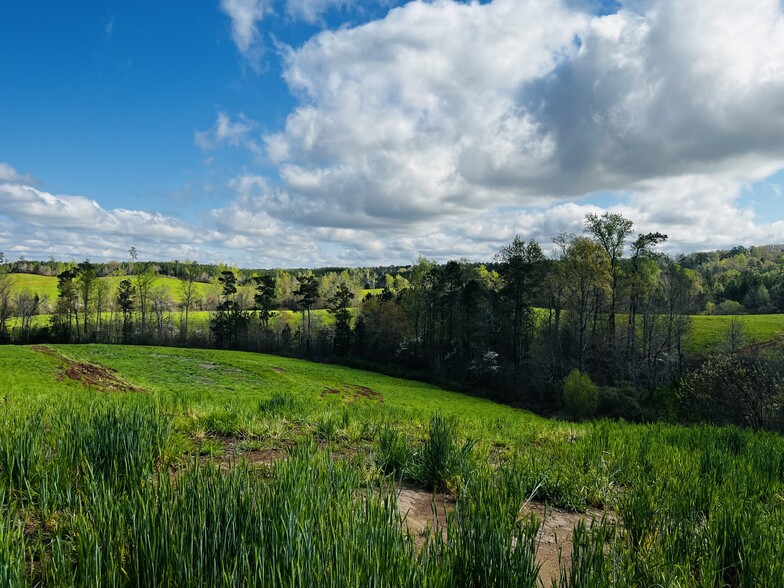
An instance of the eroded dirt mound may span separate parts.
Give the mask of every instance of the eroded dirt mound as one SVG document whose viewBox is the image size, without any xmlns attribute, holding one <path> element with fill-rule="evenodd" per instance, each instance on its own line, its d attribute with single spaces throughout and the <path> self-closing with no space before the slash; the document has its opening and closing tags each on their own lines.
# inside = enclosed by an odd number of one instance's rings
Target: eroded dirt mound
<svg viewBox="0 0 784 588">
<path fill-rule="evenodd" d="M 362 400 L 368 400 L 379 403 L 383 403 L 383 398 L 381 393 L 365 386 L 354 385 L 348 384 L 339 389 L 335 388 L 325 388 L 320 395 L 323 398 L 330 395 L 335 396 L 339 396 L 343 401 L 352 402 Z"/>
<path fill-rule="evenodd" d="M 46 354 L 56 358 L 60 364 L 60 372 L 58 376 L 58 381 L 67 378 L 81 383 L 85 386 L 104 392 L 145 392 L 145 390 L 120 378 L 115 370 L 95 364 L 75 361 L 62 355 L 56 351 L 46 346 L 29 346 L 34 351 Z"/>
</svg>

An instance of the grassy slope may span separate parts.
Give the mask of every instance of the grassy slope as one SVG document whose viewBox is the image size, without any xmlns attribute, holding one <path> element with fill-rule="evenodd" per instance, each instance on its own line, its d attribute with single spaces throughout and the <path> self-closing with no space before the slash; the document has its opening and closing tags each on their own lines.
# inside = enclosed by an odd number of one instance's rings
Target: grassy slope
<svg viewBox="0 0 784 588">
<path fill-rule="evenodd" d="M 101 547 L 88 551 L 79 541 L 119 523 L 117 537 L 95 537 L 95 546 L 114 544 L 116 557 L 103 563 L 112 574 L 135 556 L 145 574 L 151 567 L 142 548 L 152 536 L 164 546 L 170 533 L 180 532 L 172 548 L 228 532 L 250 512 L 244 499 L 228 510 L 227 523 L 211 517 L 224 500 L 258 491 L 256 484 L 278 484 L 277 479 L 307 480 L 296 491 L 282 490 L 287 499 L 271 508 L 289 508 L 277 519 L 303 521 L 301 501 L 293 499 L 318 490 L 327 494 L 304 529 L 332 529 L 333 519 L 318 518 L 334 506 L 334 490 L 312 472 L 335 470 L 331 463 L 305 456 L 292 474 L 281 464 L 270 481 L 240 467 L 233 475 L 246 486 L 223 484 L 217 473 L 183 491 L 171 513 L 190 513 L 205 499 L 193 531 L 178 518 L 156 517 L 156 505 L 169 509 L 172 489 L 157 494 L 150 475 L 129 476 L 126 486 L 135 490 L 73 503 L 71 483 L 84 485 L 75 472 L 84 471 L 66 461 L 69 451 L 47 453 L 49 447 L 62 448 L 86 426 L 85 447 L 112 437 L 109 427 L 125 431 L 108 453 L 89 454 L 97 468 L 107 454 L 122 465 L 128 456 L 121 442 L 147 432 L 149 405 L 162 407 L 165 420 L 172 419 L 176 434 L 165 443 L 164 454 L 175 458 L 185 452 L 213 455 L 228 434 L 234 442 L 268 444 L 324 437 L 322 425 L 331 419 L 344 450 L 377 452 L 382 422 L 392 422 L 409 447 L 421 447 L 427 416 L 437 410 L 461 416 L 464 434 L 481 436 L 475 463 L 468 460 L 460 521 L 467 521 L 464 540 L 475 539 L 462 552 L 454 541 L 443 559 L 473 559 L 487 546 L 494 554 L 511 540 L 511 525 L 519 524 L 520 504 L 530 495 L 568 509 L 610 505 L 620 518 L 622 533 L 609 540 L 597 535 L 585 557 L 595 559 L 602 568 L 579 585 L 693 586 L 744 585 L 778 586 L 784 574 L 784 520 L 780 506 L 784 485 L 784 449 L 780 435 L 702 426 L 690 428 L 660 424 L 646 426 L 602 422 L 577 425 L 546 420 L 527 413 L 426 385 L 351 369 L 248 353 L 142 347 L 90 345 L 50 347 L 71 360 L 95 362 L 114 369 L 121 378 L 146 388 L 148 392 L 101 392 L 62 377 L 62 360 L 32 348 L 0 346 L 0 445 L 8 455 L 31 454 L 37 459 L 17 461 L 41 465 L 36 475 L 47 484 L 34 485 L 29 499 L 24 483 L 9 485 L 15 499 L 0 516 L 0 533 L 13 533 L 9 546 L 26 544 L 29 562 L 48 561 L 57 555 L 51 536 L 24 533 L 29 526 L 51 529 L 65 549 L 62 568 L 78 565 L 87 578 L 93 562 L 112 555 Z M 345 515 L 352 529 L 366 520 L 366 513 L 353 509 L 360 474 L 375 476 L 362 459 L 352 461 Z M 382 395 L 384 402 L 352 401 L 321 393 L 326 388 L 349 389 L 366 385 Z M 153 530 L 122 520 L 121 514 L 151 512 L 150 521 L 164 521 Z M 159 563 L 183 569 L 194 563 L 188 549 L 172 560 L 164 550 Z M 297 403 L 296 410 L 268 411 L 263 402 L 282 395 Z M 205 560 L 208 565 L 235 557 L 219 539 Z M 477 560 L 477 570 L 505 568 L 497 558 Z M 311 549 L 296 552 L 295 566 L 310 561 Z M 377 548 L 379 534 L 352 542 Z M 253 561 L 268 561 L 271 547 L 266 544 Z M 66 475 L 50 469 L 51 460 L 60 457 Z M 62 517 L 47 512 L 48 501 L 63 508 Z M 12 549 L 5 548 L 6 562 L 23 561 Z M 138 461 L 151 467 L 155 458 L 142 453 Z M 2 527 L 3 516 L 26 522 Z M 389 516 L 373 528 L 390 530 Z M 248 542 L 243 530 L 230 541 Z M 76 585 L 68 577 L 51 585 Z M 384 585 L 404 585 L 390 576 Z M 446 569 L 445 587 L 454 572 Z M 616 574 L 623 574 L 616 584 L 609 580 Z M 533 585 L 518 581 L 500 585 Z M 344 585 L 370 585 L 355 580 Z M 0 565 L 5 546 L 0 540 Z M 39 487 L 46 499 L 35 496 Z"/>
<path fill-rule="evenodd" d="M 70 359 L 98 364 L 116 370 L 121 378 L 151 391 L 168 410 L 174 413 L 191 415 L 195 419 L 217 412 L 232 411 L 251 426 L 258 413 L 260 404 L 276 394 L 288 395 L 315 414 L 340 412 L 345 408 L 370 418 L 389 417 L 404 420 L 420 420 L 437 411 L 464 419 L 473 434 L 494 438 L 533 433 L 531 427 L 544 430 L 561 427 L 530 413 L 426 384 L 343 367 L 254 353 L 208 350 L 108 345 L 50 346 Z M 47 389 L 51 394 L 75 387 L 74 382 L 57 377 L 56 362 L 51 357 L 28 348 L 0 346 L 0 374 L 13 374 L 7 389 L 11 394 L 24 396 L 35 390 Z M 347 399 L 345 395 L 322 394 L 326 389 L 353 390 L 353 386 L 367 387 L 379 393 L 384 402 Z"/>
</svg>

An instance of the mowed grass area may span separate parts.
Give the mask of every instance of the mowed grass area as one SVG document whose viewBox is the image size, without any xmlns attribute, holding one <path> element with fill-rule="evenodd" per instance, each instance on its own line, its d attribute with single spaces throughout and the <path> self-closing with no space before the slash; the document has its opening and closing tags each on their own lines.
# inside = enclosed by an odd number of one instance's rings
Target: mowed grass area
<svg viewBox="0 0 784 588">
<path fill-rule="evenodd" d="M 750 343 L 764 343 L 772 340 L 778 336 L 784 334 L 784 314 L 771 314 L 767 315 L 695 315 L 691 317 L 692 323 L 692 328 L 687 340 L 687 350 L 696 353 L 707 353 L 725 343 L 727 334 L 731 327 L 733 320 L 741 322 L 745 327 L 745 331 Z"/>
<path fill-rule="evenodd" d="M 777 586 L 784 575 L 784 440 L 778 435 L 727 428 L 550 421 L 523 411 L 419 383 L 346 368 L 250 353 L 127 346 L 0 347 L 0 586 L 483 586 Z M 414 530 L 402 495 L 422 496 L 432 529 Z M 560 530 L 558 549 L 539 535 L 554 536 L 548 517 L 556 506 L 556 523 L 569 517 L 575 524 Z"/>
<path fill-rule="evenodd" d="M 58 295 L 57 285 L 58 281 L 57 277 L 28 274 L 13 273 L 9 275 L 13 290 L 26 290 L 33 294 L 37 294 L 42 299 L 45 295 L 52 302 L 57 299 Z M 182 285 L 179 280 L 170 277 L 158 276 L 152 285 L 152 289 L 163 287 L 173 301 L 178 304 L 182 302 Z M 135 278 L 122 276 L 99 277 L 99 281 L 109 284 L 111 298 L 116 296 L 117 289 L 121 281 L 128 279 L 135 285 Z M 216 286 L 200 282 L 194 282 L 194 298 L 203 298 L 209 292 L 217 293 Z"/>
</svg>

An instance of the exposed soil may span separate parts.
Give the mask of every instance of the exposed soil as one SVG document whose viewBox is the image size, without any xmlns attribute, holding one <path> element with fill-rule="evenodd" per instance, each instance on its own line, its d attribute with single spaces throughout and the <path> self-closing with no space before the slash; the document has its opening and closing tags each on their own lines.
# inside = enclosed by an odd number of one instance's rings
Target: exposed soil
<svg viewBox="0 0 784 588">
<path fill-rule="evenodd" d="M 85 386 L 103 392 L 146 392 L 146 390 L 121 379 L 115 370 L 95 364 L 75 361 L 66 357 L 46 346 L 35 345 L 28 347 L 34 351 L 55 357 L 60 362 L 60 372 L 57 377 L 58 381 L 67 378 L 79 382 Z"/>
<path fill-rule="evenodd" d="M 412 533 L 417 549 L 421 549 L 425 540 L 425 532 L 428 526 L 433 530 L 437 516 L 437 523 L 445 534 L 446 516 L 454 510 L 455 502 L 454 498 L 446 494 L 434 493 L 410 486 L 403 486 L 398 490 L 397 507 L 399 514 L 405 518 L 405 523 L 408 529 Z"/>
<path fill-rule="evenodd" d="M 320 395 L 323 398 L 329 395 L 339 396 L 343 401 L 352 402 L 362 400 L 368 400 L 379 403 L 383 403 L 383 397 L 381 393 L 370 388 L 363 386 L 349 384 L 341 389 L 331 388 L 325 388 Z"/>
<path fill-rule="evenodd" d="M 564 567 L 568 569 L 571 565 L 573 530 L 581 519 L 588 523 L 592 520 L 601 520 L 603 516 L 615 521 L 614 513 L 592 509 L 584 513 L 575 513 L 556 509 L 539 502 L 531 501 L 522 509 L 521 517 L 533 513 L 543 521 L 538 536 L 537 562 L 540 566 L 539 582 L 541 586 L 548 587 L 560 578 L 559 555 Z M 411 531 L 418 549 L 424 544 L 425 530 L 428 526 L 433 529 L 437 515 L 439 526 L 443 529 L 446 523 L 446 515 L 454 510 L 455 502 L 451 496 L 444 494 L 436 494 L 413 487 L 403 486 L 399 491 L 397 505 L 399 513 L 404 516 L 407 528 Z M 433 509 L 434 503 L 436 508 L 435 516 Z"/>
<path fill-rule="evenodd" d="M 613 512 L 589 509 L 584 513 L 577 513 L 560 510 L 536 501 L 530 501 L 522 510 L 523 516 L 533 512 L 543 521 L 538 535 L 537 562 L 540 566 L 540 572 L 539 579 L 542 586 L 549 587 L 553 581 L 560 579 L 559 555 L 564 568 L 569 570 L 572 560 L 572 539 L 573 531 L 581 519 L 588 524 L 593 520 L 600 521 L 604 516 L 609 520 L 616 520 Z"/>
<path fill-rule="evenodd" d="M 282 368 L 278 367 L 271 367 L 272 371 L 276 372 L 277 373 L 286 373 L 286 370 Z"/>
<path fill-rule="evenodd" d="M 222 466 L 224 465 L 229 466 L 234 463 L 241 460 L 246 460 L 251 464 L 261 464 L 271 466 L 277 462 L 286 458 L 286 450 L 277 448 L 266 448 L 254 450 L 243 451 L 236 446 L 227 446 L 222 454 L 214 456 L 203 455 L 198 458 L 202 464 L 210 462 Z"/>
</svg>

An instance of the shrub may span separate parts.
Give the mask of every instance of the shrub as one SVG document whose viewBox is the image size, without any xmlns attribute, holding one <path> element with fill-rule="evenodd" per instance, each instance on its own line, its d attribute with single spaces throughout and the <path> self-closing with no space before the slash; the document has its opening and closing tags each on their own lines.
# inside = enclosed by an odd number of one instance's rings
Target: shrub
<svg viewBox="0 0 784 588">
<path fill-rule="evenodd" d="M 681 389 L 681 401 L 685 417 L 695 420 L 705 420 L 714 424 L 731 424 L 759 429 L 784 430 L 782 415 L 784 402 L 784 367 L 781 360 L 725 354 L 718 354 L 711 357 L 684 380 Z"/>
<path fill-rule="evenodd" d="M 744 312 L 744 308 L 742 304 L 734 300 L 724 300 L 718 305 L 717 310 L 718 314 L 725 315 L 735 315 L 740 314 Z"/>
<path fill-rule="evenodd" d="M 642 421 L 644 416 L 643 411 L 640 405 L 640 392 L 632 386 L 627 385 L 619 387 L 602 387 L 599 391 L 598 414 L 604 417 L 616 419 L 624 419 L 628 421 L 637 422 Z"/>
<path fill-rule="evenodd" d="M 582 373 L 575 368 L 567 377 L 564 382 L 563 389 L 563 397 L 564 403 L 568 411 L 574 416 L 580 418 L 590 417 L 596 412 L 599 402 L 599 387 L 593 383 L 588 375 Z"/>
</svg>

